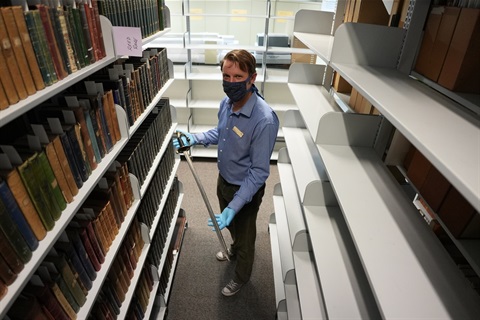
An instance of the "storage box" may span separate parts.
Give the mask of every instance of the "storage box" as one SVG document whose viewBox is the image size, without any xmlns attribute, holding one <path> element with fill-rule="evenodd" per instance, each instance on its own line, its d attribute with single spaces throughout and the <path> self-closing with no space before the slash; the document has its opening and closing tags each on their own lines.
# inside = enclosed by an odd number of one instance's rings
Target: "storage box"
<svg viewBox="0 0 480 320">
<path fill-rule="evenodd" d="M 440 85 L 452 91 L 474 93 L 480 93 L 480 9 L 468 8 L 462 8 L 458 20 L 438 81 Z"/>
<path fill-rule="evenodd" d="M 453 7 L 434 7 L 430 13 L 425 31 L 424 37 L 415 68 L 416 71 L 433 81 L 437 82 L 441 71 L 454 33 L 461 8 Z"/>
<path fill-rule="evenodd" d="M 292 53 L 291 58 L 291 63 L 304 63 L 315 64 L 316 62 L 316 55 L 314 54 L 304 54 Z M 299 39 L 294 36 L 293 38 L 292 45 L 293 48 L 304 48 L 308 49 L 308 47 L 304 44 Z"/>
<path fill-rule="evenodd" d="M 471 221 L 476 213 L 474 209 L 458 191 L 453 187 L 451 187 L 444 200 L 438 212 L 439 218 L 449 230 L 453 236 L 460 237 L 465 230 L 470 221 Z"/>
</svg>

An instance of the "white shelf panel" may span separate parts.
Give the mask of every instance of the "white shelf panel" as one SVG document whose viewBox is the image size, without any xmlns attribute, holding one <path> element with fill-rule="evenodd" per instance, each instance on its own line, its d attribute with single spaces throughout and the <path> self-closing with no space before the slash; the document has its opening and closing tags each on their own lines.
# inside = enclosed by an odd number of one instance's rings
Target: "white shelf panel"
<svg viewBox="0 0 480 320">
<path fill-rule="evenodd" d="M 295 278 L 295 270 L 291 270 L 287 273 L 287 277 L 285 281 L 285 290 L 286 300 L 285 298 L 288 319 L 302 319 L 301 315 L 300 304 L 298 294 L 297 286 Z"/>
<path fill-rule="evenodd" d="M 148 37 L 142 39 L 142 46 L 143 50 L 144 50 L 150 47 L 151 42 L 152 42 L 158 39 L 161 43 L 161 39 L 158 38 L 160 38 L 166 34 L 171 31 L 171 28 L 165 28 L 165 29 L 156 33 L 155 34 Z"/>
<path fill-rule="evenodd" d="M 328 319 L 323 306 L 324 303 L 319 280 L 316 273 L 316 269 L 311 252 L 307 251 L 294 251 L 295 271 L 297 279 L 297 284 L 300 306 L 302 315 L 302 319 Z"/>
<path fill-rule="evenodd" d="M 333 51 L 331 66 L 381 113 L 451 182 L 476 210 L 480 212 L 480 120 L 472 115 L 464 108 L 440 93 L 433 90 L 421 82 L 397 71 L 394 67 L 398 58 L 403 32 L 394 28 L 356 24 L 343 24 L 337 29 Z M 359 55 L 359 51 L 364 53 Z"/>
<path fill-rule="evenodd" d="M 219 110 L 220 102 L 223 97 L 218 99 L 212 100 L 205 99 L 197 100 L 197 99 L 189 101 L 188 107 L 194 109 L 196 108 L 201 109 L 215 109 Z"/>
<path fill-rule="evenodd" d="M 294 269 L 292 246 L 290 238 L 290 234 L 288 225 L 287 216 L 285 209 L 284 200 L 281 194 L 281 188 L 279 184 L 276 184 L 273 199 L 275 214 L 276 225 L 277 233 L 281 236 L 274 240 L 277 244 L 279 249 L 279 255 L 280 263 L 279 265 L 281 274 L 280 279 L 282 282 L 282 287 L 288 272 Z"/>
<path fill-rule="evenodd" d="M 296 37 L 307 46 L 319 57 L 326 63 L 330 62 L 331 55 L 334 39 L 334 37 L 330 35 L 316 34 L 312 33 L 300 32 L 295 32 L 292 34 Z"/>
<path fill-rule="evenodd" d="M 314 254 L 327 312 L 330 318 L 337 319 L 373 319 L 380 318 L 376 304 L 365 274 L 341 211 L 337 206 L 331 206 L 319 205 L 324 200 L 320 189 L 310 186 L 312 199 L 308 199 L 309 205 L 304 204 L 304 212 L 309 230 L 316 230 L 309 233 Z M 322 183 L 316 181 L 317 187 Z"/>
<path fill-rule="evenodd" d="M 279 241 L 277 227 L 275 219 L 275 213 L 270 216 L 269 227 L 269 231 L 271 247 L 272 259 L 273 272 L 274 278 L 274 284 L 276 303 L 276 307 L 278 308 L 280 301 L 285 300 L 285 289 L 283 283 L 282 266 L 279 243 L 277 242 Z M 278 210 L 275 208 L 275 212 Z"/>
<path fill-rule="evenodd" d="M 294 172 L 299 195 L 303 202 L 306 188 L 309 183 L 316 180 L 327 181 L 328 177 L 323 162 L 317 149 L 307 129 L 287 127 L 283 127 L 284 134 L 286 143 Z"/>
<path fill-rule="evenodd" d="M 335 145 L 319 145 L 318 148 L 326 166 L 334 190 L 373 291 L 383 318 L 474 318 L 480 313 L 480 299 L 460 273 L 437 238 L 424 222 L 413 205 L 400 188 L 374 151 L 370 148 Z M 396 294 L 391 294 L 394 287 Z"/>
<path fill-rule="evenodd" d="M 329 95 L 324 86 L 305 84 L 289 83 L 288 86 L 298 106 L 298 108 L 312 137 L 316 138 L 320 119 L 326 112 L 340 111 L 333 97 Z M 315 100 L 315 104 L 311 102 Z"/>
</svg>

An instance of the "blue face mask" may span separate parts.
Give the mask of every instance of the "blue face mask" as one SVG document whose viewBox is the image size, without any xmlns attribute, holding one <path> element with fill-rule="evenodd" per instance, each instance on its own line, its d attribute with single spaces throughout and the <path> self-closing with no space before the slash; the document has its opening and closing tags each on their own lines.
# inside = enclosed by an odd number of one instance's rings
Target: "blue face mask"
<svg viewBox="0 0 480 320">
<path fill-rule="evenodd" d="M 231 102 L 237 102 L 243 99 L 248 92 L 252 90 L 251 89 L 247 89 L 247 84 L 250 80 L 250 76 L 246 80 L 239 82 L 235 82 L 223 81 L 223 87 L 224 91 L 228 97 L 233 101 Z"/>
</svg>

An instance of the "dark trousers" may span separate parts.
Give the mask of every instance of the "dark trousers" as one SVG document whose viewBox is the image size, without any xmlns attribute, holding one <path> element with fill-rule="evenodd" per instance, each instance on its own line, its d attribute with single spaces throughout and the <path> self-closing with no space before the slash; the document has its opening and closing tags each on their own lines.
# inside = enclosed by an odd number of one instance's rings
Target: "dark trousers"
<svg viewBox="0 0 480 320">
<path fill-rule="evenodd" d="M 235 278 L 233 280 L 239 283 L 246 283 L 250 278 L 252 271 L 255 253 L 256 225 L 257 214 L 265 191 L 265 183 L 253 197 L 251 202 L 247 204 L 237 213 L 229 226 L 227 227 L 231 235 L 233 242 L 231 246 L 231 250 L 236 256 Z M 229 183 L 219 175 L 217 182 L 217 194 L 221 211 L 225 209 L 240 187 Z"/>
</svg>

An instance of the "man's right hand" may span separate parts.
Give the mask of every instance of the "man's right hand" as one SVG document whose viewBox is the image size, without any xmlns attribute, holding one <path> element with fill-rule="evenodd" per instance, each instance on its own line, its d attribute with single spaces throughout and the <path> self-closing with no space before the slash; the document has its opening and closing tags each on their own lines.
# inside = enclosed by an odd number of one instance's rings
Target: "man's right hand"
<svg viewBox="0 0 480 320">
<path fill-rule="evenodd" d="M 180 133 L 181 133 L 180 137 L 177 136 L 173 138 L 173 144 L 176 150 L 178 150 L 181 146 L 178 140 L 180 139 L 182 140 L 183 147 L 189 147 L 195 145 L 196 141 L 194 137 L 191 133 L 179 130 L 176 131 Z"/>
</svg>

